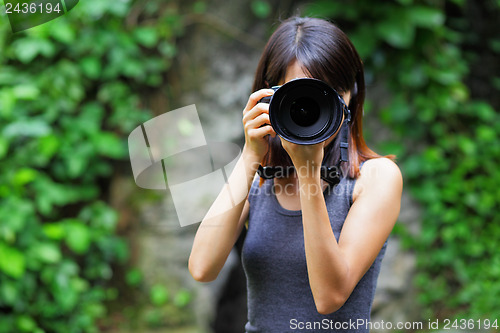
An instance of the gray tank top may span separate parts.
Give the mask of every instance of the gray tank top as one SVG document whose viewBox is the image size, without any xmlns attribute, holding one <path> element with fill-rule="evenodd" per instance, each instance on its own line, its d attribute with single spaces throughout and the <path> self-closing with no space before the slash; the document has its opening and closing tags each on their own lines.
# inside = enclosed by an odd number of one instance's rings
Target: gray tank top
<svg viewBox="0 0 500 333">
<path fill-rule="evenodd" d="M 242 252 L 242 262 L 247 278 L 248 302 L 248 321 L 245 327 L 247 333 L 259 332 L 272 333 L 299 332 L 369 332 L 370 313 L 381 263 L 387 245 L 387 241 L 372 265 L 359 282 L 342 308 L 328 316 L 317 313 L 308 279 L 305 254 L 301 211 L 292 211 L 285 209 L 279 204 L 274 191 L 273 180 L 267 180 L 260 188 L 257 181 L 253 183 L 248 199 L 250 204 L 249 225 Z M 345 177 L 340 183 L 324 195 L 332 228 L 337 241 L 346 217 L 352 204 L 352 196 L 355 180 Z"/>
</svg>

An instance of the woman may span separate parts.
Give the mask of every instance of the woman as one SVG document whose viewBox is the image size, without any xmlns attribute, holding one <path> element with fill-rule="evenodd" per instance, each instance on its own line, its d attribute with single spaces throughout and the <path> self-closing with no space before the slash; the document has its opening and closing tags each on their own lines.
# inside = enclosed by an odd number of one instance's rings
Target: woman
<svg viewBox="0 0 500 333">
<path fill-rule="evenodd" d="M 343 32 L 331 23 L 320 19 L 295 17 L 283 22 L 269 39 L 258 66 L 252 93 L 243 112 L 245 143 L 241 156 L 231 176 L 197 231 L 189 261 L 191 275 L 198 281 L 211 281 L 216 278 L 233 246 L 244 228 L 248 228 L 243 248 L 242 259 L 248 286 L 248 315 L 247 332 L 287 332 L 291 330 L 320 331 L 369 332 L 370 312 L 381 261 L 385 251 L 386 242 L 399 214 L 402 185 L 402 178 L 398 167 L 390 158 L 379 156 L 367 147 L 362 134 L 362 118 L 365 89 L 362 63 L 354 47 Z M 335 89 L 346 103 L 351 112 L 348 162 L 340 162 L 338 133 L 321 143 L 312 145 L 297 145 L 280 138 L 270 125 L 268 104 L 258 101 L 274 93 L 270 87 L 305 77 L 322 80 Z M 285 176 L 264 181 L 254 180 L 259 164 L 286 167 L 293 165 L 295 172 Z M 344 175 L 339 184 L 331 188 L 321 177 L 321 164 L 328 166 L 340 165 Z"/>
</svg>

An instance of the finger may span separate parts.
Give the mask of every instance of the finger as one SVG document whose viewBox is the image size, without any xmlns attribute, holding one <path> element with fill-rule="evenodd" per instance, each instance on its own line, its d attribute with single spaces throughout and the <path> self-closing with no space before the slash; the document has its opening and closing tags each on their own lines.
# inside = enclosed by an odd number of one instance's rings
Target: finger
<svg viewBox="0 0 500 333">
<path fill-rule="evenodd" d="M 267 114 L 269 113 L 269 104 L 265 103 L 258 103 L 250 110 L 245 113 L 244 113 L 242 121 L 245 123 L 258 117 L 259 115 L 264 113 Z"/>
<path fill-rule="evenodd" d="M 269 104 L 263 103 L 259 103 L 251 110 L 243 116 L 243 122 L 244 126 L 250 122 L 255 121 L 253 120 L 265 118 L 269 121 Z"/>
<path fill-rule="evenodd" d="M 249 98 L 245 108 L 242 113 L 245 113 L 252 109 L 262 98 L 273 95 L 275 90 L 271 89 L 261 89 L 251 94 Z"/>
<path fill-rule="evenodd" d="M 267 125 L 262 127 L 250 129 L 248 132 L 248 136 L 253 139 L 263 138 L 263 137 L 267 135 L 271 135 L 272 137 L 276 136 L 276 134 L 274 130 L 270 125 Z"/>
<path fill-rule="evenodd" d="M 264 125 L 270 125 L 270 119 L 268 114 L 267 113 L 263 113 L 261 114 L 253 120 L 254 125 L 257 129 L 257 127 L 261 127 Z"/>
</svg>

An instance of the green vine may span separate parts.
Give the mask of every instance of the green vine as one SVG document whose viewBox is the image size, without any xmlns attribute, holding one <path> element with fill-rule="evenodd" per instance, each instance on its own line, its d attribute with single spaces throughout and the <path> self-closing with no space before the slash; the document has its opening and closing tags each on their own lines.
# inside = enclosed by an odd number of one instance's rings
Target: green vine
<svg viewBox="0 0 500 333">
<path fill-rule="evenodd" d="M 63 17 L 23 32 L 12 34 L 3 5 L 0 9 L 0 162 L 0 311 L 0 332 L 98 332 L 96 320 L 106 314 L 104 302 L 116 297 L 118 291 L 107 284 L 113 274 L 113 265 L 127 262 L 128 246 L 115 232 L 119 215 L 107 203 L 109 180 L 118 162 L 128 159 L 126 137 L 135 126 L 153 117 L 140 101 L 141 94 L 160 86 L 175 54 L 175 38 L 182 32 L 177 4 L 170 2 L 167 6 L 161 1 L 118 1 L 84 0 Z"/>
</svg>

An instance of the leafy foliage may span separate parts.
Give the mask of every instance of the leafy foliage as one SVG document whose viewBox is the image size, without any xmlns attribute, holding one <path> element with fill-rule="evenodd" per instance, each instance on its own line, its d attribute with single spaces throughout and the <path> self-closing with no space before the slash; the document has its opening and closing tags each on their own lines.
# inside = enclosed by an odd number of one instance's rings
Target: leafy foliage
<svg viewBox="0 0 500 333">
<path fill-rule="evenodd" d="M 470 89 L 465 83 L 473 56 L 461 45 L 466 38 L 471 38 L 466 21 L 462 17 L 463 29 L 452 28 L 446 10 L 452 8 L 462 13 L 467 9 L 466 1 L 434 1 L 398 0 L 374 3 L 370 1 L 320 1 L 309 6 L 309 14 L 331 17 L 349 34 L 365 62 L 369 84 L 377 76 L 388 83 L 390 99 L 380 114 L 385 124 L 393 130 L 399 141 L 385 144 L 381 149 L 397 153 L 405 178 L 405 184 L 422 206 L 421 232 L 417 237 L 403 232 L 406 244 L 417 252 L 419 270 L 416 282 L 420 290 L 420 302 L 428 308 L 427 316 L 459 314 L 480 318 L 500 313 L 500 285 L 495 282 L 500 280 L 500 254 L 495 246 L 500 236 L 500 220 L 495 208 L 500 197 L 500 175 L 496 170 L 500 155 L 500 116 L 487 101 L 474 100 L 470 96 Z M 499 57 L 498 41 L 492 39 L 484 46 Z M 498 12 L 500 4 L 491 2 L 491 6 Z"/>
<path fill-rule="evenodd" d="M 179 17 L 174 2 L 166 10 L 162 1 L 141 2 L 85 0 L 63 17 L 21 33 L 12 34 L 4 13 L 0 21 L 0 160 L 0 312 L 0 332 L 96 332 L 96 319 L 105 315 L 104 301 L 117 295 L 104 284 L 113 276 L 112 264 L 126 262 L 128 254 L 126 243 L 116 235 L 117 214 L 106 202 L 106 182 L 112 174 L 116 162 L 127 158 L 126 136 L 134 127 L 150 118 L 152 114 L 141 105 L 140 94 L 160 85 L 175 53 L 175 37 L 181 33 Z"/>
</svg>

